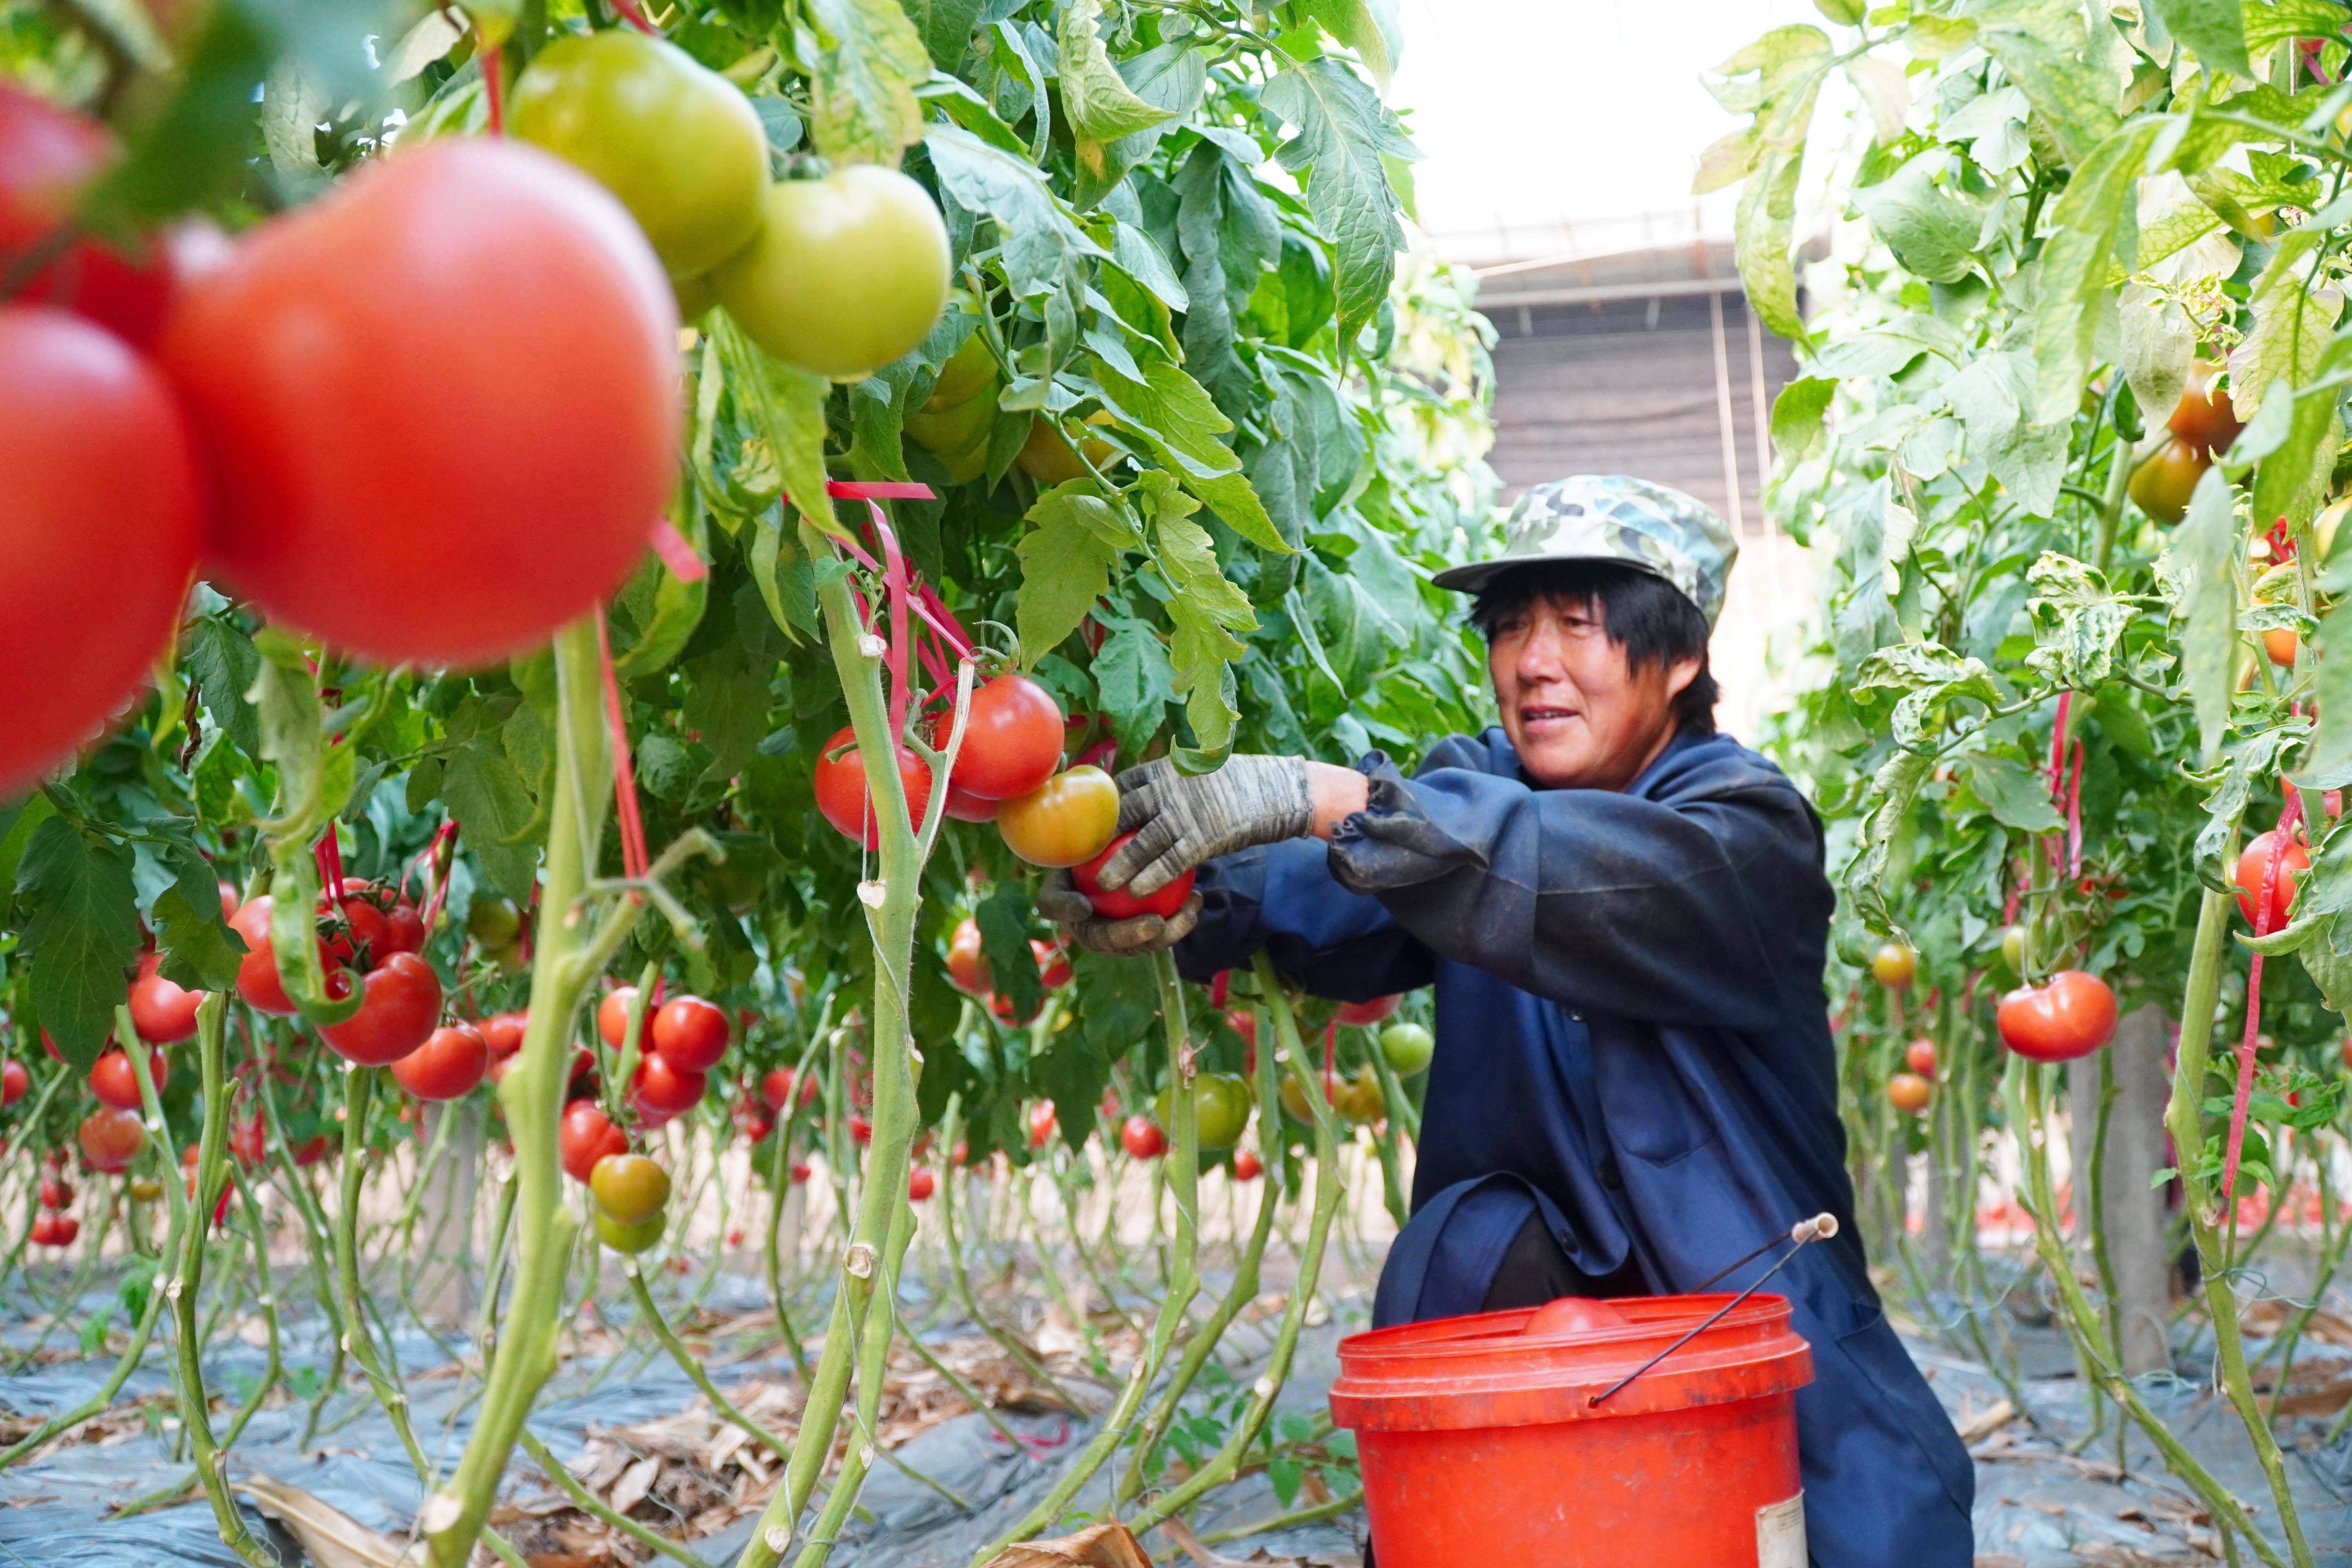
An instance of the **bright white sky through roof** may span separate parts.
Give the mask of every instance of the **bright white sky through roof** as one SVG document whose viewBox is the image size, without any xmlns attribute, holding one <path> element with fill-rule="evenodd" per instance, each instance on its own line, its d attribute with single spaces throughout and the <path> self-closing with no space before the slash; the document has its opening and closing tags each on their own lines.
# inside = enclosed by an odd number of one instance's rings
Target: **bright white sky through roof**
<svg viewBox="0 0 2352 1568">
<path fill-rule="evenodd" d="M 1688 212 L 1690 176 L 1702 149 L 1738 122 L 1717 106 L 1701 84 L 1702 74 L 1774 26 L 1810 21 L 1843 40 L 1852 36 L 1825 23 L 1808 0 L 1399 0 L 1405 44 L 1391 101 L 1412 111 L 1410 128 L 1426 157 L 1415 169 L 1422 226 L 1433 235 L 1493 225 L 1498 214 L 1517 224 L 1624 216 L 1645 212 Z M 1707 198 L 1727 229 L 1730 191 Z"/>
</svg>

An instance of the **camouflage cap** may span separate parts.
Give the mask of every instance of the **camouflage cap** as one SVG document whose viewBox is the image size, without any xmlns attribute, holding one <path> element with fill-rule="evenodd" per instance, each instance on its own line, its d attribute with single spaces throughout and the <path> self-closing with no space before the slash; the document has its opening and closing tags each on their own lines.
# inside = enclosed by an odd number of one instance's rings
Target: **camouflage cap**
<svg viewBox="0 0 2352 1568">
<path fill-rule="evenodd" d="M 1535 486 L 1522 495 L 1505 523 L 1503 546 L 1497 558 L 1445 569 L 1433 579 L 1441 587 L 1475 594 L 1503 574 L 1521 565 L 1558 560 L 1605 560 L 1621 562 L 1665 579 L 1696 605 L 1712 628 L 1722 608 L 1727 575 L 1738 555 L 1738 542 L 1723 517 L 1689 495 L 1638 479 L 1619 475 L 1579 475 Z"/>
</svg>

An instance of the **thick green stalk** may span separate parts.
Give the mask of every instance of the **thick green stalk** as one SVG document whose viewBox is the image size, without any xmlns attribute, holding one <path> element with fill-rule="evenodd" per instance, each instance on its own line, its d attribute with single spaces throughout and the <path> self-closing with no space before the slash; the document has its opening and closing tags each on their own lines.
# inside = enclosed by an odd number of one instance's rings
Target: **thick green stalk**
<svg viewBox="0 0 2352 1568">
<path fill-rule="evenodd" d="M 226 1480 L 226 1454 L 215 1442 L 201 1362 L 204 1342 L 196 1310 L 204 1273 L 206 1231 L 214 1193 L 226 1179 L 225 1153 L 228 1100 L 224 1065 L 223 1026 L 227 1004 L 220 993 L 211 993 L 199 1006 L 197 1044 L 205 1109 L 194 1181 L 194 1202 L 173 1205 L 173 1222 L 177 1246 L 176 1264 L 163 1293 L 171 1299 L 175 1322 L 175 1353 L 172 1369 L 176 1402 L 197 1475 L 213 1510 L 222 1541 L 243 1560 L 257 1568 L 275 1568 L 275 1552 L 266 1552 L 248 1531 Z M 134 1048 L 128 1052 L 152 1126 L 163 1126 L 162 1114 L 144 1051 Z M 179 1190 L 167 1176 L 167 1193 Z"/>
<path fill-rule="evenodd" d="M 2174 1141 L 2190 1226 L 2203 1270 L 2204 1287 L 2223 1390 L 2245 1428 L 2267 1479 L 2296 1568 L 2312 1568 L 2313 1562 L 2276 1442 L 2250 1383 L 2225 1243 L 2212 1219 L 2221 1201 L 2200 1173 L 2204 1142 L 2200 1101 L 2206 1072 L 2222 953 L 2230 924 L 2232 898 L 2208 889 L 2203 893 L 2182 1009 L 2180 1039 L 2166 1121 Z M 2246 1531 L 2258 1554 L 2269 1551 L 2262 1537 Z M 2237 847 L 2233 832 L 2224 856 L 2234 858 Z"/>
<path fill-rule="evenodd" d="M 1262 1258 L 1279 1206 L 1271 1173 L 1263 1177 L 1258 1213 L 1249 1239 L 1237 1259 L 1232 1284 L 1207 1321 L 1190 1342 L 1157 1405 L 1140 1430 L 1132 1458 L 1120 1481 L 1114 1506 L 1122 1508 L 1142 1490 L 1150 1459 L 1170 1428 L 1180 1404 L 1240 1310 L 1256 1299 Z M 1256 1096 L 1260 1109 L 1261 1143 L 1272 1146 L 1265 1131 L 1268 1118 L 1278 1119 L 1278 1070 L 1271 1050 L 1258 1055 Z M 1260 1012 L 1259 1027 L 1264 1037 L 1273 1038 L 1273 1029 Z"/>
<path fill-rule="evenodd" d="M 360 1273 L 358 1215 L 366 1173 L 366 1122 L 379 1068 L 355 1066 L 348 1068 L 339 1205 L 333 1227 L 335 1274 L 343 1325 L 341 1346 L 360 1366 L 386 1413 L 421 1482 L 430 1489 L 439 1479 L 414 1433 L 407 1414 L 407 1397 L 396 1376 L 387 1373 L 368 1323 Z"/>
<path fill-rule="evenodd" d="M 571 1064 L 573 1022 L 580 1002 L 612 946 L 588 941 L 580 899 L 596 871 L 610 771 L 599 683 L 596 628 L 592 617 L 565 627 L 555 638 L 559 759 L 553 784 L 528 1016 L 523 1047 L 498 1088 L 514 1149 L 516 1274 L 475 1429 L 451 1481 L 427 1500 L 418 1517 L 434 1568 L 465 1568 L 482 1529 L 514 1445 L 541 1387 L 554 1370 L 567 1266 L 578 1230 L 578 1219 L 562 1205 L 558 1125 Z M 600 934 L 615 946 L 640 906 L 625 900 Z"/>
<path fill-rule="evenodd" d="M 1259 985 L 1272 1013 L 1279 1045 L 1279 1059 L 1299 1084 L 1313 1115 L 1317 1167 L 1311 1216 L 1293 1289 L 1278 1330 L 1267 1369 L 1253 1386 L 1251 1402 L 1221 1450 L 1174 1490 L 1163 1496 L 1129 1521 L 1129 1529 L 1138 1535 L 1175 1515 L 1209 1490 L 1230 1480 L 1238 1471 L 1240 1461 L 1262 1432 L 1286 1377 L 1293 1353 L 1318 1285 L 1324 1250 L 1341 1194 L 1337 1117 L 1300 1042 L 1294 1014 L 1269 958 L 1262 951 L 1254 961 Z"/>
<path fill-rule="evenodd" d="M 869 1435 L 878 1408 L 895 1313 L 892 1309 L 900 1257 L 912 1231 L 908 1182 L 917 1117 L 915 1074 L 908 1007 L 921 868 L 944 812 L 947 775 L 963 737 L 972 675 L 970 662 L 961 665 L 953 721 L 946 752 L 931 758 L 933 784 L 920 828 L 911 822 L 881 676 L 884 644 L 863 626 L 836 555 L 805 519 L 801 538 L 819 564 L 818 596 L 861 758 L 879 852 L 879 879 L 860 885 L 876 959 L 871 1025 L 872 1130 L 857 1217 L 841 1265 L 834 1317 L 814 1374 L 787 1471 L 738 1563 L 738 1568 L 772 1568 L 791 1545 L 795 1527 L 831 1448 L 856 1358 L 861 1422 Z M 859 1458 L 869 1441 L 852 1448 L 802 1563 L 807 1568 L 823 1562 L 839 1519 L 846 1518 L 869 1466 Z M 883 1296 L 881 1310 L 870 1311 L 877 1288 Z M 921 746 L 919 736 L 904 737 L 910 750 Z"/>
<path fill-rule="evenodd" d="M 1168 1057 L 1173 1144 L 1163 1159 L 1176 1211 L 1176 1228 L 1169 1286 L 1148 1342 L 1136 1359 L 1120 1395 L 1087 1446 L 1044 1500 L 973 1560 L 977 1568 L 1013 1543 L 1056 1521 L 1074 1498 L 1125 1441 L 1135 1415 L 1154 1381 L 1197 1290 L 1197 1118 L 1192 1089 L 1195 1074 L 1183 994 L 1171 956 L 1163 950 L 1152 955 Z"/>
<path fill-rule="evenodd" d="M 2244 1533 L 2263 1563 L 2280 1568 L 2276 1552 L 2252 1525 L 2242 1505 L 2177 1439 L 2164 1421 L 2147 1406 L 2131 1381 L 2124 1376 L 2100 1312 L 2083 1294 L 2059 1227 L 2059 1208 L 2048 1159 L 2045 1066 L 2013 1058 L 2003 1081 L 2003 1092 L 2025 1164 L 2026 1186 L 2021 1195 L 2035 1223 L 2035 1244 L 2056 1285 L 2064 1320 L 2084 1370 L 2146 1431 L 2168 1466 L 2205 1504 L 2218 1523 Z"/>
</svg>

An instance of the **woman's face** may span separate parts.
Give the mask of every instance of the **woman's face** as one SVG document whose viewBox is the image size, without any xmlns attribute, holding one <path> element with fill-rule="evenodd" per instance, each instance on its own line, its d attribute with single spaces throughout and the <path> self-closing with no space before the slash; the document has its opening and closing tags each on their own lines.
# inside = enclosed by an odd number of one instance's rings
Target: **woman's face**
<svg viewBox="0 0 2352 1568">
<path fill-rule="evenodd" d="M 1673 700 L 1696 677 L 1702 663 L 1696 657 L 1632 670 L 1623 646 L 1609 638 L 1598 601 L 1539 597 L 1497 619 L 1488 636 L 1488 664 L 1501 721 L 1527 773 L 1547 787 L 1622 790 L 1654 759 L 1675 731 Z"/>
</svg>

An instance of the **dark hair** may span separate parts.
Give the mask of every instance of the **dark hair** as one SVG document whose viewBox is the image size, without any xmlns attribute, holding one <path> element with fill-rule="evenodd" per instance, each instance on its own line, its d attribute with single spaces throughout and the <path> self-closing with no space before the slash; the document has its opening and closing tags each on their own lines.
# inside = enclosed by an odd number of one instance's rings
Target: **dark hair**
<svg viewBox="0 0 2352 1568">
<path fill-rule="evenodd" d="M 1672 702 L 1678 729 L 1697 736 L 1715 733 L 1714 708 L 1720 693 L 1707 664 L 1709 627 L 1698 607 L 1676 587 L 1653 574 L 1614 561 L 1573 559 L 1534 563 L 1500 573 L 1477 593 L 1471 613 L 1472 623 L 1490 642 L 1497 622 L 1538 601 L 1566 601 L 1598 609 L 1610 641 L 1624 649 L 1630 668 L 1666 666 L 1695 657 L 1699 662 L 1699 672 Z"/>
</svg>

